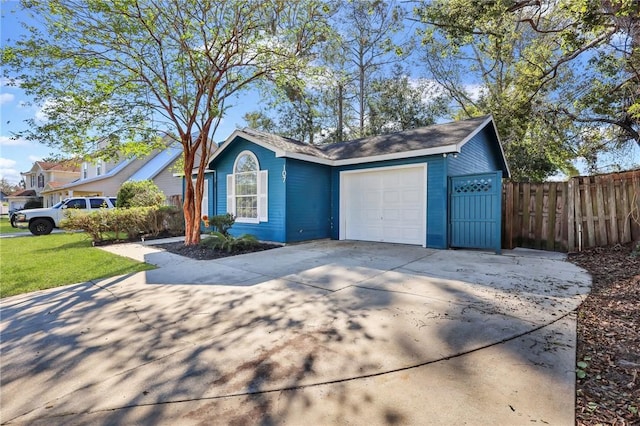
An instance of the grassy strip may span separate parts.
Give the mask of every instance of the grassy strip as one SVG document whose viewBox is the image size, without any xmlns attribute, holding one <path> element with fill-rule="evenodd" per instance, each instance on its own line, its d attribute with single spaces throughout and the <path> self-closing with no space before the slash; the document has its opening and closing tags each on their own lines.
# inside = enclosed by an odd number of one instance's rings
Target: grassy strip
<svg viewBox="0 0 640 426">
<path fill-rule="evenodd" d="M 4 217 L 0 217 L 0 234 L 17 233 L 29 233 L 29 230 L 25 228 L 24 229 L 18 228 L 13 228 L 11 225 L 8 217 L 2 216 Z"/>
<path fill-rule="evenodd" d="M 1 268 L 0 291 L 0 298 L 70 284 L 153 269 L 153 265 L 137 262 L 128 258 L 115 255 L 93 247 L 89 238 L 83 233 L 66 234 L 66 233 L 35 237 L 17 237 L 0 239 L 0 264 Z"/>
</svg>

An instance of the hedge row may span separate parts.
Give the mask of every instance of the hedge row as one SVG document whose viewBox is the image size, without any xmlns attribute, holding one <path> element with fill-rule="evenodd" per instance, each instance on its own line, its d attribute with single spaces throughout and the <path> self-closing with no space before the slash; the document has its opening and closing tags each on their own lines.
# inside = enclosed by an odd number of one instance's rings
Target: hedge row
<svg viewBox="0 0 640 426">
<path fill-rule="evenodd" d="M 136 240 L 143 236 L 157 236 L 164 232 L 173 235 L 184 235 L 185 226 L 183 213 L 181 209 L 171 206 L 155 206 L 151 207 L 142 207 L 103 209 L 89 214 L 68 210 L 68 217 L 61 222 L 60 227 L 66 230 L 82 230 L 91 236 L 93 242 L 97 243 L 113 239 L 120 240 L 124 234 L 128 240 Z"/>
</svg>

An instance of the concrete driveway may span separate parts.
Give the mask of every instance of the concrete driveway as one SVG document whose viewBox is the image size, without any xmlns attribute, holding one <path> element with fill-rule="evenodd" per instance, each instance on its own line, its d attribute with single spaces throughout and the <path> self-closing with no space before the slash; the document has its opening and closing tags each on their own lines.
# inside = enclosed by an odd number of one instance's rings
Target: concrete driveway
<svg viewBox="0 0 640 426">
<path fill-rule="evenodd" d="M 3 299 L 1 305 L 1 422 L 13 424 L 281 424 L 298 425 L 335 424 L 574 424 L 575 348 L 575 310 L 590 289 L 590 276 L 556 254 L 516 250 L 500 256 L 484 252 L 431 250 L 413 246 L 341 241 L 320 241 L 212 261 L 196 261 L 138 244 L 112 246 L 105 249 L 159 265 L 155 270 Z"/>
</svg>

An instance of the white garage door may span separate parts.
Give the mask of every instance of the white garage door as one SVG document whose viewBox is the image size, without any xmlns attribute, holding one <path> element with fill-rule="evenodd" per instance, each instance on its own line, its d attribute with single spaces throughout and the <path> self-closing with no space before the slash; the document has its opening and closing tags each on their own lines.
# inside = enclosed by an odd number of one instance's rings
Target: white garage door
<svg viewBox="0 0 640 426">
<path fill-rule="evenodd" d="M 341 225 L 340 238 L 345 239 L 426 245 L 426 164 L 418 166 L 371 169 L 363 171 L 341 172 Z"/>
</svg>

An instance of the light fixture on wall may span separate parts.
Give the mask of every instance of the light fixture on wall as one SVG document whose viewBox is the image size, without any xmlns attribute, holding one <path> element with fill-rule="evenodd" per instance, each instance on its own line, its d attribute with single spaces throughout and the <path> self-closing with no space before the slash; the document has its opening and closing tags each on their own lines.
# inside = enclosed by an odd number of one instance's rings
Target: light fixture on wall
<svg viewBox="0 0 640 426">
<path fill-rule="evenodd" d="M 457 152 L 453 152 L 451 153 L 443 153 L 443 157 L 445 158 L 449 155 L 452 155 L 454 159 L 458 157 L 458 153 Z"/>
</svg>

